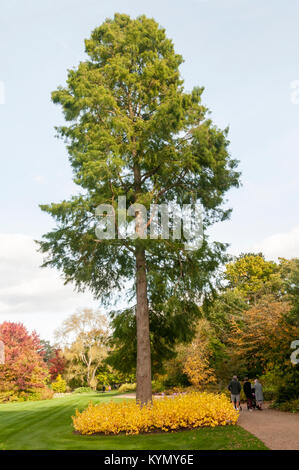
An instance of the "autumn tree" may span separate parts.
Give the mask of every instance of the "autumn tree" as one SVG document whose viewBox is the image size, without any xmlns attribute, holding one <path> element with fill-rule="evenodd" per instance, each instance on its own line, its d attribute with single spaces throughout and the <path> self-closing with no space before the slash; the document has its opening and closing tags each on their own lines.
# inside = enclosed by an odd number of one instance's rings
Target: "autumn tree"
<svg viewBox="0 0 299 470">
<path fill-rule="evenodd" d="M 15 389 L 25 391 L 34 388 L 41 388 L 45 386 L 45 382 L 48 376 L 47 367 L 40 352 L 41 348 L 40 340 L 37 334 L 34 332 L 30 334 L 22 323 L 5 322 L 0 325 L 0 340 L 2 340 L 5 346 L 5 363 L 0 366 L 0 390 L 8 390 Z"/>
<path fill-rule="evenodd" d="M 247 366 L 253 369 L 265 371 L 267 364 L 279 364 L 282 368 L 291 367 L 290 355 L 291 353 L 290 346 L 291 342 L 299 337 L 299 328 L 288 323 L 288 316 L 291 306 L 288 302 L 279 302 L 269 296 L 265 296 L 260 300 L 258 304 L 251 307 L 243 317 L 242 324 L 233 322 L 233 328 L 230 340 L 233 355 L 246 362 Z"/>
<path fill-rule="evenodd" d="M 226 265 L 225 274 L 225 278 L 228 282 L 228 288 L 237 290 L 249 303 L 257 302 L 260 297 L 266 294 L 274 294 L 279 297 L 283 284 L 278 264 L 272 261 L 266 261 L 262 253 L 256 254 L 248 253 L 246 254 L 242 254 L 234 261 Z"/>
<path fill-rule="evenodd" d="M 63 350 L 55 348 L 54 353 L 50 358 L 48 362 L 49 371 L 50 375 L 52 381 L 56 379 L 58 375 L 64 374 L 63 373 L 66 366 L 66 359 L 63 354 Z"/>
<path fill-rule="evenodd" d="M 183 355 L 184 357 L 183 364 L 184 362 L 183 371 L 187 376 L 192 385 L 198 388 L 200 388 L 207 384 L 216 382 L 215 370 L 211 367 L 210 360 L 212 353 L 210 346 L 210 340 L 211 328 L 209 324 L 206 320 L 200 320 L 197 327 L 195 336 L 193 340 L 185 349 Z"/>
<path fill-rule="evenodd" d="M 282 258 L 280 260 L 281 269 L 284 275 L 283 277 L 285 281 L 285 288 L 287 295 L 289 301 L 292 306 L 291 311 L 290 309 L 289 319 L 291 323 L 297 325 L 299 328 L 299 259 L 296 258 L 289 260 Z"/>
<path fill-rule="evenodd" d="M 189 93 L 185 92 L 179 68 L 183 61 L 163 29 L 155 21 L 144 16 L 132 19 L 127 15 L 117 13 L 94 30 L 84 46 L 88 57 L 75 68 L 69 69 L 66 86 L 58 88 L 52 95 L 53 102 L 61 105 L 68 125 L 58 127 L 58 133 L 66 142 L 75 183 L 82 187 L 82 192 L 66 201 L 41 206 L 43 210 L 52 215 L 57 222 L 57 228 L 46 234 L 40 244 L 41 251 L 49 256 L 44 265 L 56 267 L 63 272 L 66 282 L 74 282 L 79 289 L 89 288 L 99 300 L 108 304 L 117 291 L 122 293 L 127 289 L 128 295 L 135 298 L 137 364 L 136 368 L 137 400 L 143 403 L 151 400 L 151 365 L 150 318 L 163 317 L 169 334 L 174 338 L 181 322 L 180 330 L 192 329 L 196 322 L 198 311 L 197 304 L 222 258 L 225 246 L 221 244 L 209 244 L 205 235 L 193 251 L 186 248 L 188 234 L 177 237 L 173 223 L 169 222 L 170 238 L 149 239 L 146 235 L 153 222 L 152 216 L 144 222 L 140 204 L 149 211 L 151 204 L 165 204 L 173 207 L 200 202 L 204 210 L 203 229 L 215 222 L 225 220 L 231 212 L 222 208 L 225 194 L 232 186 L 238 186 L 239 175 L 236 171 L 236 161 L 229 156 L 227 130 L 219 130 L 208 116 L 208 110 L 201 102 L 202 88 L 196 87 Z M 97 241 L 95 234 L 96 219 L 95 212 L 100 203 L 112 206 L 115 216 L 115 239 L 103 237 Z M 118 232 L 124 211 L 118 204 L 118 198 L 126 195 L 126 209 L 133 204 L 135 213 L 135 233 L 130 237 Z M 152 330 L 152 334 L 159 336 L 159 330 Z"/>
<path fill-rule="evenodd" d="M 97 382 L 96 375 L 98 369 L 107 355 L 108 325 L 107 318 L 98 311 L 94 311 L 90 309 L 84 309 L 75 313 L 65 320 L 60 328 L 56 331 L 55 335 L 58 342 L 64 346 L 64 357 L 68 364 L 66 368 L 66 375 L 69 380 L 75 376 L 78 372 L 83 371 L 87 384 L 95 390 Z"/>
</svg>

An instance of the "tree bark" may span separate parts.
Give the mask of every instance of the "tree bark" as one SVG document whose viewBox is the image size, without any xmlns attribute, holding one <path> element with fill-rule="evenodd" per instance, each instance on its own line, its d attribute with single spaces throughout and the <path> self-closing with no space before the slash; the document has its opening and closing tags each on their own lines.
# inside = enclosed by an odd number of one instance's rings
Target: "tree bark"
<svg viewBox="0 0 299 470">
<path fill-rule="evenodd" d="M 137 338 L 137 356 L 136 379 L 137 386 L 136 395 L 136 399 L 142 406 L 152 400 L 151 371 L 151 357 L 150 340 L 149 317 L 147 290 L 146 265 L 145 252 L 144 247 L 136 245 L 136 293 L 137 299 L 136 316 Z"/>
</svg>

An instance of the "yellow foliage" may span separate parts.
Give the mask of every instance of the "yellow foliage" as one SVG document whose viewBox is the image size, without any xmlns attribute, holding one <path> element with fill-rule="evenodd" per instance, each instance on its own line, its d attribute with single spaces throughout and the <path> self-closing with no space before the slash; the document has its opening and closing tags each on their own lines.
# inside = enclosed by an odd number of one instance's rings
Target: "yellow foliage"
<svg viewBox="0 0 299 470">
<path fill-rule="evenodd" d="M 209 383 L 216 383 L 216 378 L 214 370 L 209 366 L 209 362 L 207 358 L 203 357 L 203 355 L 198 355 L 196 356 L 191 356 L 187 357 L 185 365 L 183 370 L 186 374 L 192 385 L 196 387 L 200 387 Z"/>
<path fill-rule="evenodd" d="M 228 398 L 223 394 L 202 393 L 195 392 L 188 394 L 184 394 L 158 399 L 154 399 L 152 403 L 141 407 L 135 401 L 131 401 L 118 403 L 113 401 L 101 404 L 96 404 L 90 403 L 87 409 L 81 412 L 76 409 L 76 415 L 72 417 L 75 430 L 81 433 L 90 435 L 95 433 L 116 434 L 123 432 L 127 434 L 136 434 L 157 431 L 173 431 L 181 429 L 189 429 L 203 427 L 209 427 L 222 426 L 236 424 L 238 417 L 238 413 L 233 407 Z"/>
<path fill-rule="evenodd" d="M 64 393 L 66 390 L 66 385 L 67 385 L 65 380 L 63 379 L 62 378 L 60 374 L 59 374 L 56 379 L 56 381 L 51 384 L 51 387 L 54 392 L 60 393 Z"/>
<path fill-rule="evenodd" d="M 210 326 L 206 319 L 202 319 L 198 322 L 196 334 L 191 344 L 186 347 L 183 356 L 183 372 L 187 375 L 189 380 L 193 386 L 200 388 L 204 385 L 212 382 L 216 382 L 216 378 L 214 369 L 210 367 L 210 362 L 209 360 L 211 353 L 209 346 L 211 331 Z"/>
</svg>

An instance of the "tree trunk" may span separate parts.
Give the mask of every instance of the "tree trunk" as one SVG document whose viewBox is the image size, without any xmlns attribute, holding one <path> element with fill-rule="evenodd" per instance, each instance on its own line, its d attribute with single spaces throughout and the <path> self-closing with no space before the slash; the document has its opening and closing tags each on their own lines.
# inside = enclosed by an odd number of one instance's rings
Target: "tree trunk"
<svg viewBox="0 0 299 470">
<path fill-rule="evenodd" d="M 136 379 L 137 384 L 136 399 L 141 405 L 148 403 L 152 400 L 151 371 L 151 356 L 150 341 L 149 318 L 147 291 L 146 264 L 145 255 L 145 251 L 143 247 L 136 245 L 136 291 L 137 299 L 136 316 L 137 338 L 137 356 Z"/>
</svg>

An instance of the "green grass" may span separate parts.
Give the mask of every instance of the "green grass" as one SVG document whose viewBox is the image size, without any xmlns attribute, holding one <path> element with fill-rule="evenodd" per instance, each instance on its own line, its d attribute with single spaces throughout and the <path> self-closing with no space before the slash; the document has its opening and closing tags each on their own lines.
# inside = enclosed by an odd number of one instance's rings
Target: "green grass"
<svg viewBox="0 0 299 470">
<path fill-rule="evenodd" d="M 232 426 L 212 428 L 206 428 L 198 430 L 135 436 L 82 436 L 73 433 L 71 416 L 75 413 L 76 408 L 82 410 L 87 406 L 89 401 L 102 402 L 113 400 L 121 401 L 113 392 L 104 394 L 89 393 L 80 395 L 72 395 L 61 398 L 36 402 L 26 402 L 0 405 L 0 450 L 101 450 L 131 449 L 164 450 L 200 450 L 247 449 L 251 450 L 266 449 L 263 443 L 249 433 L 238 426 Z"/>
</svg>

